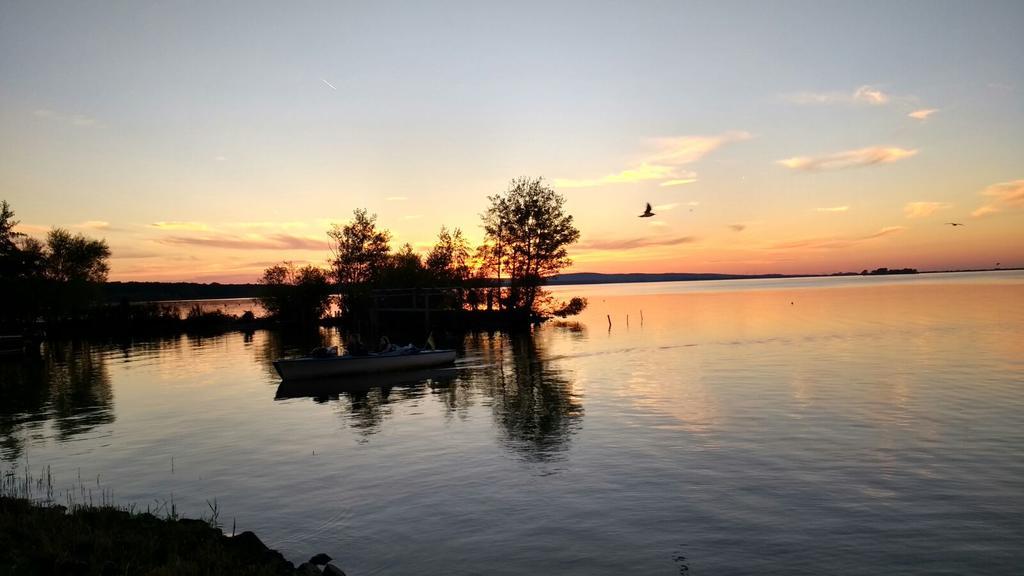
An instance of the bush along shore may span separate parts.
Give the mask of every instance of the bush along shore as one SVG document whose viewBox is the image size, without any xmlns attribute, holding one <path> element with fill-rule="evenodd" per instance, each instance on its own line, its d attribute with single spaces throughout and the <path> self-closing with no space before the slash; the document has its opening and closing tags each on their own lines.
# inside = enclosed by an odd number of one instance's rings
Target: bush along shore
<svg viewBox="0 0 1024 576">
<path fill-rule="evenodd" d="M 145 511 L 113 505 L 109 493 L 103 492 L 100 505 L 75 503 L 69 490 L 66 506 L 53 503 L 52 481 L 48 471 L 42 480 L 35 480 L 26 474 L 21 476 L 12 471 L 4 474 L 0 490 L 0 575 L 97 575 L 209 575 L 232 574 L 260 576 L 295 575 L 345 575 L 327 554 L 318 554 L 297 567 L 278 552 L 269 548 L 251 531 L 229 536 L 221 530 L 216 503 L 210 505 L 211 516 L 200 519 L 180 518 L 173 505 Z M 33 492 L 45 493 L 44 498 L 33 498 Z"/>
</svg>

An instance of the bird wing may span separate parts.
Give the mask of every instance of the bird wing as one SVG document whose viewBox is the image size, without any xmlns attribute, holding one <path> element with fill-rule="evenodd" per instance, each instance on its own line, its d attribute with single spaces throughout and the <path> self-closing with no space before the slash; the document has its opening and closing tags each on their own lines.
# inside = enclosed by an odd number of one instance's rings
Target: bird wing
<svg viewBox="0 0 1024 576">
<path fill-rule="evenodd" d="M 652 207 L 651 207 L 650 203 L 646 203 L 646 207 L 645 212 L 649 213 L 650 212 L 652 211 Z"/>
</svg>

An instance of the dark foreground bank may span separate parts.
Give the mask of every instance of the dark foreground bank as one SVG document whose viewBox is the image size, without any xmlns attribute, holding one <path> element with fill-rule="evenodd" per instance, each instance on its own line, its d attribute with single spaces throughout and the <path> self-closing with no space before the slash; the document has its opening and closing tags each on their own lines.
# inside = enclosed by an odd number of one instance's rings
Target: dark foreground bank
<svg viewBox="0 0 1024 576">
<path fill-rule="evenodd" d="M 136 513 L 113 507 L 73 506 L 71 510 L 61 506 L 35 504 L 25 499 L 0 496 L 0 576 L 48 574 L 75 575 L 198 575 L 233 574 L 258 576 L 344 574 L 322 553 L 297 568 L 277 551 L 269 549 L 251 531 L 228 537 L 212 521 L 158 517 L 150 513 Z"/>
</svg>

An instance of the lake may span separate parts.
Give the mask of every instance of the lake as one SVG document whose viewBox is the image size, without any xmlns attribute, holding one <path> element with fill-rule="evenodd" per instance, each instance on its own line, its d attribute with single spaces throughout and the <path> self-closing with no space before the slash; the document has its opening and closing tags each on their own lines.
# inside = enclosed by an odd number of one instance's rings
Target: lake
<svg viewBox="0 0 1024 576">
<path fill-rule="evenodd" d="M 1024 564 L 1024 272 L 911 275 L 556 287 L 555 294 L 587 296 L 590 306 L 568 322 L 550 322 L 528 335 L 485 333 L 448 338 L 461 357 L 452 369 L 341 388 L 332 385 L 280 386 L 271 359 L 340 341 L 331 329 L 297 335 L 263 331 L 128 342 L 61 342 L 45 346 L 38 362 L 0 362 L 0 457 L 4 468 L 52 474 L 56 490 L 80 500 L 110 498 L 119 503 L 208 516 L 214 500 L 226 532 L 252 530 L 296 564 L 325 551 L 352 576 L 376 574 L 1019 574 Z"/>
</svg>

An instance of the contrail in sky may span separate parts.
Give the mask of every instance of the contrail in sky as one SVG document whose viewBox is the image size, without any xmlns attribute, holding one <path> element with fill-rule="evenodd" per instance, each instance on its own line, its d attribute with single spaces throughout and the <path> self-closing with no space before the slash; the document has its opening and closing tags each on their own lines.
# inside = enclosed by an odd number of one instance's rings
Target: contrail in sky
<svg viewBox="0 0 1024 576">
<path fill-rule="evenodd" d="M 332 84 L 325 79 L 321 78 L 321 81 L 333 90 L 337 91 L 337 88 Z"/>
</svg>

